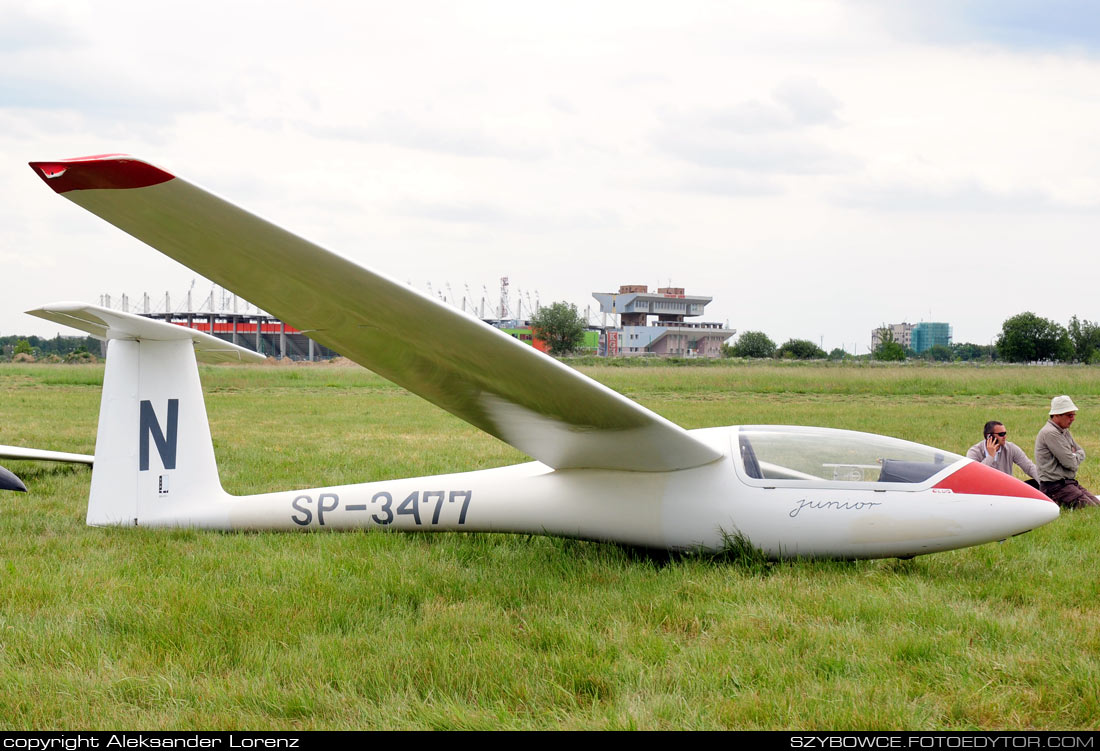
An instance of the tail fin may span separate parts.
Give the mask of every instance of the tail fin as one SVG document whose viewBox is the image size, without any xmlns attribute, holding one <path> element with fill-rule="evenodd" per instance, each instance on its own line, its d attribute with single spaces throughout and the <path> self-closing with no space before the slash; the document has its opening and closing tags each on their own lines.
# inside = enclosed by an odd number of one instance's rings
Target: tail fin
<svg viewBox="0 0 1100 751">
<path fill-rule="evenodd" d="M 108 341 L 107 357 L 87 519 L 89 526 L 187 524 L 189 507 L 198 510 L 225 497 L 219 480 L 197 367 L 197 358 L 216 361 L 261 361 L 263 356 L 195 330 L 81 303 L 57 303 L 29 313 L 83 330 Z"/>
</svg>

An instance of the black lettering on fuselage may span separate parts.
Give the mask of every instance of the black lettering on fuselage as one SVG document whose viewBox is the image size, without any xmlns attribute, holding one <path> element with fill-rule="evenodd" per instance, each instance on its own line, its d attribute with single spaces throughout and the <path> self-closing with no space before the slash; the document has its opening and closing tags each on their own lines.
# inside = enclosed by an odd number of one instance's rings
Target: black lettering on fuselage
<svg viewBox="0 0 1100 751">
<path fill-rule="evenodd" d="M 881 502 L 861 501 L 817 501 L 805 499 L 796 500 L 797 507 L 791 510 L 788 515 L 792 518 L 796 518 L 802 510 L 807 508 L 812 509 L 858 510 L 862 510 L 866 508 L 871 508 L 882 504 Z"/>
<path fill-rule="evenodd" d="M 336 510 L 339 506 L 339 499 L 337 495 L 332 493 L 321 493 L 318 498 L 318 504 L 317 517 L 319 525 L 325 525 L 324 516 L 325 512 Z M 326 505 L 326 499 L 331 499 L 331 505 Z"/>
<path fill-rule="evenodd" d="M 311 503 L 312 499 L 307 495 L 300 495 L 295 498 L 291 504 L 293 508 L 303 514 L 302 519 L 295 515 L 291 515 L 291 520 L 296 524 L 303 526 L 309 525 L 313 516 L 312 511 L 301 504 L 306 503 Z"/>
<path fill-rule="evenodd" d="M 149 399 L 140 401 L 139 436 L 139 471 L 145 471 L 150 468 L 149 449 L 149 438 L 152 437 L 164 469 L 169 470 L 175 469 L 176 463 L 179 399 L 168 399 L 167 428 L 166 434 L 162 429 Z"/>
</svg>

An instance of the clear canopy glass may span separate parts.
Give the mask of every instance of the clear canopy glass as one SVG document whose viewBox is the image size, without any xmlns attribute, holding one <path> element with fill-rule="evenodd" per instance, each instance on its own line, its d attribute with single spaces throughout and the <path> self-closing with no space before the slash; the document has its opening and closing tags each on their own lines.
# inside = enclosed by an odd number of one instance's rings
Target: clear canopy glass
<svg viewBox="0 0 1100 751">
<path fill-rule="evenodd" d="M 964 458 L 955 454 L 908 441 L 860 432 L 822 428 L 787 426 L 742 426 L 739 431 L 739 449 L 745 474 L 752 479 L 766 481 L 809 481 L 889 483 L 921 483 Z"/>
</svg>

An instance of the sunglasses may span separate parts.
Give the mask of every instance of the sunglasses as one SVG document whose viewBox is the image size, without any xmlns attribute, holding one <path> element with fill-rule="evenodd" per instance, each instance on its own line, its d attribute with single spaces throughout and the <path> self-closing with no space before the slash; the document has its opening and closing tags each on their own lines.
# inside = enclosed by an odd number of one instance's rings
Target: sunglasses
<svg viewBox="0 0 1100 751">
<path fill-rule="evenodd" d="M 1002 438 L 1007 436 L 1007 431 L 1004 431 L 1000 432 L 996 432 L 989 434 L 995 436 L 1002 437 Z"/>
</svg>

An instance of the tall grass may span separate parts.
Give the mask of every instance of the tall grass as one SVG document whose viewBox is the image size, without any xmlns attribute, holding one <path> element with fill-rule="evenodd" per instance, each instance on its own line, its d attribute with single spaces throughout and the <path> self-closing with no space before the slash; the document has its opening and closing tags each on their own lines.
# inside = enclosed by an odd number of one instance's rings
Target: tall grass
<svg viewBox="0 0 1100 751">
<path fill-rule="evenodd" d="M 596 543 L 512 535 L 355 533 L 245 534 L 86 528 L 83 523 L 89 476 L 84 468 L 8 461 L 33 492 L 0 495 L 0 728 L 699 728 L 1091 728 L 1100 720 L 1100 512 L 1083 511 L 1005 543 L 902 561 L 763 563 L 736 545 L 724 556 L 662 556 Z M 1082 481 L 1100 486 L 1100 395 L 1086 368 L 927 369 L 928 379 L 910 369 L 712 367 L 695 369 L 585 369 L 687 427 L 743 423 L 810 423 L 892 434 L 958 451 L 977 441 L 985 419 L 1003 419 L 1016 442 L 1028 449 L 1053 394 L 1069 392 L 1082 409 L 1073 432 L 1091 453 Z M 222 480 L 230 492 L 243 493 L 497 466 L 524 459 L 518 452 L 363 370 L 321 367 L 209 367 L 202 372 Z M 93 449 L 102 367 L 0 366 L 0 442 L 86 452 Z"/>
</svg>

